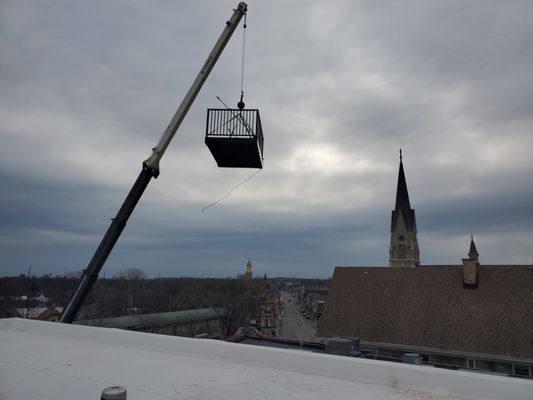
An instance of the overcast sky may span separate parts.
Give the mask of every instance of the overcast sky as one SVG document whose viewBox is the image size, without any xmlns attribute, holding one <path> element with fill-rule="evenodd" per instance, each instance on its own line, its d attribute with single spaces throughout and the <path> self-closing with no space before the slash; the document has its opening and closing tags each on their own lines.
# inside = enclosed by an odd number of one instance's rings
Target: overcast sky
<svg viewBox="0 0 533 400">
<path fill-rule="evenodd" d="M 234 106 L 239 98 L 241 70 L 242 26 L 235 33 L 162 160 L 160 178 L 152 180 L 103 270 L 109 276 L 129 267 L 141 268 L 151 276 L 237 276 L 251 257 L 256 274 L 275 276 L 329 277 L 336 265 L 388 265 L 391 211 L 394 206 L 400 147 L 404 155 L 404 164 L 411 203 L 416 212 L 422 264 L 458 264 L 468 251 L 470 233 L 474 234 L 481 263 L 533 263 L 533 1 L 250 1 L 247 23 L 244 85 L 246 106 L 259 109 L 265 137 L 265 168 L 216 206 L 200 211 L 255 172 L 251 169 L 219 169 L 204 143 L 206 107 L 221 107 L 215 96 Z M 32 274 L 58 274 L 84 269 L 110 222 L 212 48 L 237 1 L 33 1 L 2 0 L 0 8 L 0 275 L 16 275 L 32 267 Z"/>
</svg>

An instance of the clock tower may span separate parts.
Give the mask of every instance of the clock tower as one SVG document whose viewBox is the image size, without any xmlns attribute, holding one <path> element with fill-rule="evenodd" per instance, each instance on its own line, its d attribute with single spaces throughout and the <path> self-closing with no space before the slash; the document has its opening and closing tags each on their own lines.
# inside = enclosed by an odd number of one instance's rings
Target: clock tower
<svg viewBox="0 0 533 400">
<path fill-rule="evenodd" d="M 396 199 L 395 209 L 392 211 L 391 224 L 390 255 L 389 262 L 390 267 L 418 267 L 420 263 L 419 247 L 418 247 L 415 212 L 410 205 L 403 165 L 402 154 L 400 148 L 400 160 Z"/>
</svg>

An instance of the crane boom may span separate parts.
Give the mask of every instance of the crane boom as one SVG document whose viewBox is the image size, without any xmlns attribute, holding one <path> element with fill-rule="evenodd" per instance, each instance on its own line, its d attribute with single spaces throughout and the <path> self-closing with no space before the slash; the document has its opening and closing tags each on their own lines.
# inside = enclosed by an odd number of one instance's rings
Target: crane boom
<svg viewBox="0 0 533 400">
<path fill-rule="evenodd" d="M 88 265 L 83 271 L 77 288 L 60 316 L 59 321 L 65 323 L 72 323 L 78 311 L 98 277 L 99 273 L 126 225 L 129 218 L 149 183 L 152 177 L 157 178 L 159 174 L 159 162 L 204 83 L 246 11 L 247 11 L 247 3 L 241 2 L 235 10 L 209 55 L 189 90 L 185 96 L 156 146 L 152 150 L 152 155 L 144 162 L 140 173 L 115 217 L 112 221 Z"/>
<path fill-rule="evenodd" d="M 223 50 L 237 26 L 243 15 L 246 13 L 247 7 L 246 3 L 241 2 L 230 19 L 226 24 L 225 28 L 189 90 L 177 110 L 168 126 L 161 137 L 157 145 L 152 149 L 153 153 L 143 164 L 149 168 L 158 169 L 160 160 L 167 148 L 197 95 L 218 59 Z"/>
</svg>

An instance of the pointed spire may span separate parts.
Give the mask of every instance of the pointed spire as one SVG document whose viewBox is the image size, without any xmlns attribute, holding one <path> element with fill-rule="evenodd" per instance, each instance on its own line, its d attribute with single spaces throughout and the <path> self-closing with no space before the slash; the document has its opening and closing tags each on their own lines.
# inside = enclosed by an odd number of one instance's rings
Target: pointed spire
<svg viewBox="0 0 533 400">
<path fill-rule="evenodd" d="M 403 167 L 402 153 L 400 148 L 400 162 L 398 179 L 397 188 L 396 201 L 395 210 L 411 210 L 409 199 L 406 182 L 405 175 Z"/>
<path fill-rule="evenodd" d="M 471 240 L 469 254 L 468 252 L 469 259 L 474 260 L 477 262 L 479 261 L 479 254 L 477 250 L 474 242 L 473 235 L 471 235 Z"/>
<path fill-rule="evenodd" d="M 391 227 L 391 231 L 395 230 L 396 223 L 400 215 L 401 215 L 406 225 L 407 229 L 412 230 L 416 230 L 416 225 L 414 211 L 415 210 L 411 209 L 407 187 L 403 165 L 403 158 L 400 148 L 400 161 L 398 178 L 395 208 L 392 215 Z"/>
</svg>

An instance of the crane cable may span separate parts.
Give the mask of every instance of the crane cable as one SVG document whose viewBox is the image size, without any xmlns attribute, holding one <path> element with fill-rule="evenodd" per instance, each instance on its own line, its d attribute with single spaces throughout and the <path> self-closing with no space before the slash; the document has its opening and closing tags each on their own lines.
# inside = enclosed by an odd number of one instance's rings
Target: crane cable
<svg viewBox="0 0 533 400">
<path fill-rule="evenodd" d="M 244 106 L 243 98 L 244 94 L 244 79 L 245 57 L 245 48 L 246 30 L 247 26 L 246 21 L 247 14 L 245 12 L 244 16 L 243 33 L 242 48 L 241 71 L 241 93 L 240 100 L 238 104 L 239 109 L 243 110 Z M 217 204 L 228 197 L 238 188 L 256 176 L 262 170 L 260 169 L 247 177 L 242 181 L 235 186 L 219 199 L 213 202 L 201 209 L 201 212 L 203 212 L 207 209 Z M 241 116 L 242 121 L 247 129 L 248 130 L 252 129 L 248 125 L 245 120 Z M 231 110 L 217 95 L 217 98 L 227 109 L 231 111 Z M 234 115 L 234 119 L 238 116 Z"/>
<path fill-rule="evenodd" d="M 245 58 L 245 51 L 246 31 L 247 25 L 246 21 L 247 19 L 247 15 L 245 12 L 244 17 L 243 29 L 242 44 L 242 49 L 241 70 L 241 93 L 240 100 L 238 104 L 239 109 L 243 109 L 244 107 L 243 97 L 244 95 L 244 80 Z M 242 103 L 242 108 L 241 106 Z"/>
<path fill-rule="evenodd" d="M 234 191 L 242 185 L 253 178 L 260 172 L 262 171 L 262 169 L 258 169 L 258 170 L 246 178 L 238 184 L 235 186 L 228 192 L 223 196 L 217 200 L 213 202 L 201 209 L 201 212 L 203 212 L 207 209 L 217 204 L 231 195 L 233 191 Z"/>
</svg>

